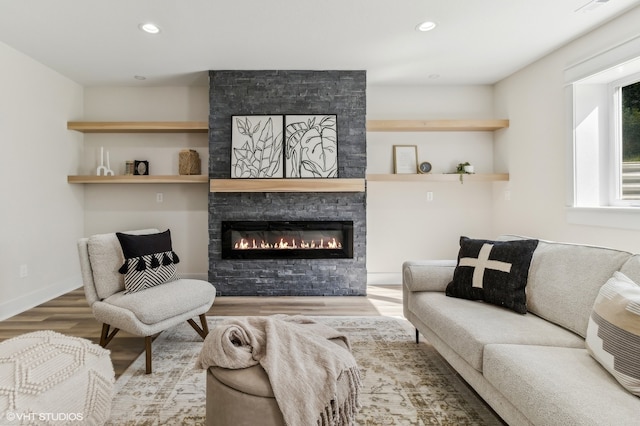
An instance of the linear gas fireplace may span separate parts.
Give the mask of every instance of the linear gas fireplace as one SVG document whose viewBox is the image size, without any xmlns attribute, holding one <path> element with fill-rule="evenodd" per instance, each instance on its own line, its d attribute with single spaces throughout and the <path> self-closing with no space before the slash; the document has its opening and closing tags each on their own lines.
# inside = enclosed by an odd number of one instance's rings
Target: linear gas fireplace
<svg viewBox="0 0 640 426">
<path fill-rule="evenodd" d="M 281 258 L 300 259 L 316 259 L 353 258 L 353 221 L 222 221 L 221 228 L 222 259 L 277 259 Z"/>
</svg>

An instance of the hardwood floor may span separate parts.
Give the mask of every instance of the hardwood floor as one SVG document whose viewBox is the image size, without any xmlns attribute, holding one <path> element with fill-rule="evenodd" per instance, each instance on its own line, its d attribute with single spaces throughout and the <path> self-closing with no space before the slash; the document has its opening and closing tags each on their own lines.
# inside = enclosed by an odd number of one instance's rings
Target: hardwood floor
<svg viewBox="0 0 640 426">
<path fill-rule="evenodd" d="M 232 296 L 218 297 L 207 315 L 214 316 L 270 315 L 279 313 L 286 314 L 349 316 L 347 315 L 366 316 L 402 316 L 402 297 L 400 285 L 376 285 L 367 287 L 367 297 L 331 297 L 327 296 L 303 297 L 294 296 L 284 297 L 236 297 Z M 84 290 L 80 288 L 52 300 L 20 314 L 0 322 L 0 341 L 22 334 L 39 330 L 53 330 L 67 335 L 86 338 L 98 344 L 102 325 L 95 320 L 84 296 Z M 144 350 L 144 339 L 121 331 L 107 346 L 110 351 L 117 378 Z"/>
</svg>

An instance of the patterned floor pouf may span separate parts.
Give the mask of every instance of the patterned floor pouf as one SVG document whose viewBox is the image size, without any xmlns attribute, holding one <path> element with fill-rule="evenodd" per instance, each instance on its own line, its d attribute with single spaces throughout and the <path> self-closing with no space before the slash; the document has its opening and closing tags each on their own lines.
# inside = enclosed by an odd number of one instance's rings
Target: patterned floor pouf
<svg viewBox="0 0 640 426">
<path fill-rule="evenodd" d="M 39 331 L 18 336 L 0 343 L 0 424 L 48 424 L 103 425 L 110 416 L 115 377 L 109 351 L 83 338 L 72 337 L 51 331 Z"/>
</svg>

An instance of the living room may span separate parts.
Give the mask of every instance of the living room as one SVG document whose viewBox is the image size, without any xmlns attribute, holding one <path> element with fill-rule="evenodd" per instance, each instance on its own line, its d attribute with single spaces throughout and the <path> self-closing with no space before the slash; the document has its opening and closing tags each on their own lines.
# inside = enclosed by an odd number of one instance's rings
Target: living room
<svg viewBox="0 0 640 426">
<path fill-rule="evenodd" d="M 570 191 L 572 180 L 570 145 L 571 115 L 564 76 L 567 68 L 637 37 L 640 8 L 636 2 L 629 2 L 597 26 L 522 62 L 521 66 L 494 81 L 446 83 L 446 74 L 433 84 L 393 84 L 370 82 L 371 73 L 367 69 L 366 120 L 509 119 L 509 128 L 477 132 L 366 132 L 367 175 L 393 173 L 393 145 L 417 145 L 417 160 L 431 162 L 434 173 L 454 173 L 457 163 L 473 162 L 477 174 L 508 173 L 508 181 L 428 181 L 422 182 L 366 181 L 366 259 L 367 285 L 402 283 L 402 262 L 413 259 L 456 259 L 460 235 L 491 239 L 503 234 L 515 234 L 550 240 L 611 247 L 633 253 L 640 253 L 640 230 L 635 209 L 611 209 L 595 218 L 576 215 Z M 177 174 L 178 151 L 192 148 L 200 154 L 203 171 L 209 170 L 209 141 L 206 134 L 88 134 L 66 129 L 68 121 L 209 121 L 210 105 L 208 72 L 227 68 L 214 66 L 185 71 L 183 84 L 152 83 L 154 71 L 140 64 L 141 72 L 132 64 L 121 64 L 130 80 L 117 84 L 81 84 L 0 38 L 3 149 L 0 169 L 3 176 L 2 245 L 0 260 L 0 319 L 4 320 L 82 286 L 76 242 L 93 234 L 145 228 L 171 229 L 174 245 L 181 258 L 180 272 L 207 281 L 209 268 L 209 184 L 102 185 L 69 184 L 66 176 L 95 174 L 102 146 L 107 151 L 116 174 L 123 174 L 125 160 L 138 159 L 149 161 L 151 174 Z M 613 5 L 612 1 L 589 13 L 598 13 Z M 149 75 L 146 80 L 134 80 L 132 75 Z M 528 34 L 510 34 L 514 42 Z M 273 69 L 267 59 L 260 69 Z M 233 69 L 246 69 L 243 62 Z M 473 67 L 463 71 L 473 75 Z"/>
</svg>

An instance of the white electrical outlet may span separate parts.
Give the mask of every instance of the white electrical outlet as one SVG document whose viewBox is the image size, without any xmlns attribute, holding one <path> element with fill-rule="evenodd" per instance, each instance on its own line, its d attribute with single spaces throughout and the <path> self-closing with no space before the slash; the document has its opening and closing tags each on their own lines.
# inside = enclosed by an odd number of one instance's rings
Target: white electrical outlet
<svg viewBox="0 0 640 426">
<path fill-rule="evenodd" d="M 504 197 L 505 201 L 510 201 L 511 199 L 511 191 L 509 190 L 505 190 L 504 193 Z"/>
<path fill-rule="evenodd" d="M 163 201 L 163 193 L 157 193 L 156 195 L 156 199 L 157 203 L 162 203 Z"/>
<path fill-rule="evenodd" d="M 427 201 L 433 201 L 433 193 L 432 191 L 428 191 L 427 194 Z"/>
<path fill-rule="evenodd" d="M 19 274 L 20 278 L 24 278 L 28 276 L 28 266 L 25 264 L 21 264 L 19 270 Z"/>
</svg>

